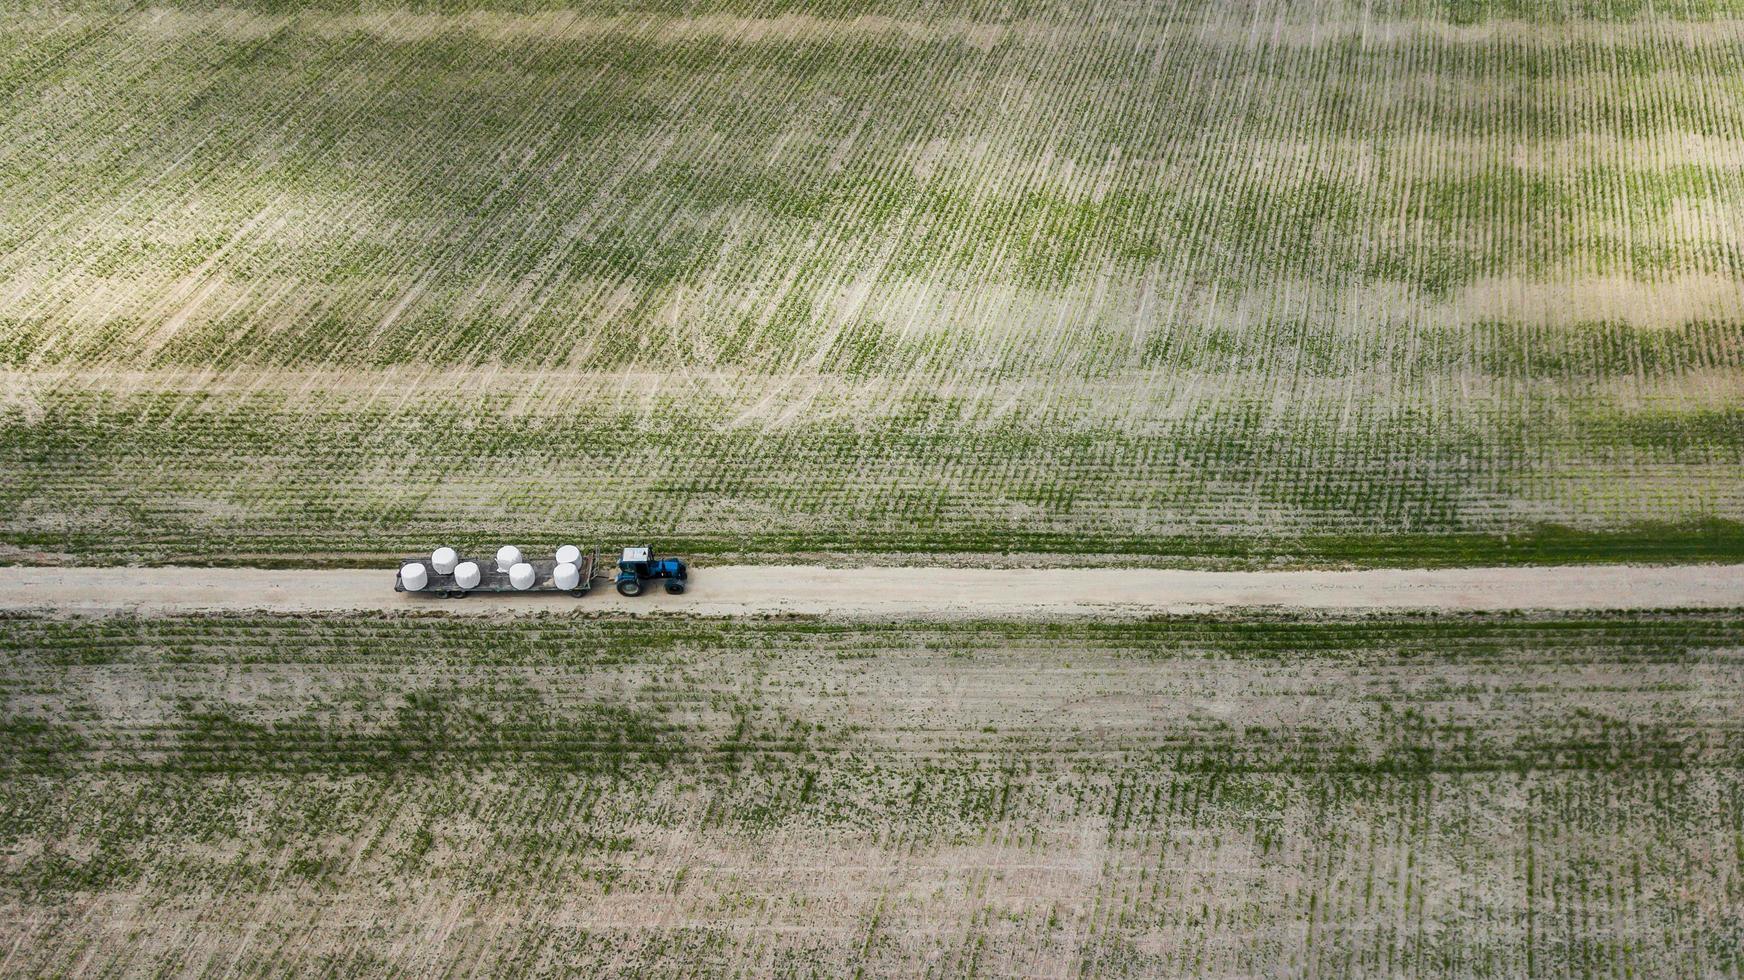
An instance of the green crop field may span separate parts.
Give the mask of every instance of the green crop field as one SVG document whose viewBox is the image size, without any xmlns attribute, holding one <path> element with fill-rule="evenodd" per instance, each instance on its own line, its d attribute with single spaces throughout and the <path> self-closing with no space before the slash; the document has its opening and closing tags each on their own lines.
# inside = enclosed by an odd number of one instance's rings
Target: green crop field
<svg viewBox="0 0 1744 980">
<path fill-rule="evenodd" d="M 1744 977 L 1744 675 L 1744 501 L 1744 0 L 0 0 L 0 976 L 759 977 Z M 390 593 L 391 558 L 450 545 L 473 557 L 507 543 L 651 544 L 697 560 L 693 593 L 450 606 Z M 1258 610 L 1140 620 L 1138 608 L 1203 611 L 1204 577 L 1138 567 L 1314 571 L 1239 577 Z M 1427 572 L 1388 569 L 1595 562 L 1728 566 Z"/>
<path fill-rule="evenodd" d="M 541 619 L 472 621 L 433 617 L 0 619 L 5 727 L 0 743 L 0 970 L 10 975 L 1136 975 L 1736 976 L 1744 967 L 1738 910 L 1744 906 L 1744 619 L 1731 615 L 1176 619 L 1120 624 Z"/>
<path fill-rule="evenodd" d="M 356 562 L 462 535 L 485 539 L 564 526 L 717 554 L 996 552 L 1218 565 L 1736 559 L 1744 552 L 1744 12 L 1737 0 L 1518 2 L 932 2 L 461 3 L 14 3 L 0 5 L 0 548 L 19 562 Z"/>
</svg>

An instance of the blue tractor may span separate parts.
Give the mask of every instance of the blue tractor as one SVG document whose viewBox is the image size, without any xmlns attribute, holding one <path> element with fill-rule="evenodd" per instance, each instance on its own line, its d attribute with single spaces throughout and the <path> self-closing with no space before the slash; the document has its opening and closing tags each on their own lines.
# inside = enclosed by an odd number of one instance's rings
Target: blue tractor
<svg viewBox="0 0 1744 980">
<path fill-rule="evenodd" d="M 687 564 L 680 559 L 672 558 L 655 559 L 649 546 L 624 548 L 617 567 L 616 588 L 621 595 L 633 597 L 642 594 L 644 581 L 664 578 L 666 591 L 670 594 L 680 594 L 685 591 L 688 574 Z"/>
</svg>

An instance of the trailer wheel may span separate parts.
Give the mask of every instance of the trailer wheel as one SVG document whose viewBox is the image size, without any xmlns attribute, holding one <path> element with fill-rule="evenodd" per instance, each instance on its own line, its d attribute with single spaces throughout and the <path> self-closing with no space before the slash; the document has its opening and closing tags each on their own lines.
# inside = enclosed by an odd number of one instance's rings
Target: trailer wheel
<svg viewBox="0 0 1744 980">
<path fill-rule="evenodd" d="M 579 588 L 573 589 L 568 593 L 573 597 L 579 598 L 585 595 L 586 590 Z"/>
<path fill-rule="evenodd" d="M 668 594 L 682 594 L 686 588 L 685 583 L 681 580 L 674 579 L 668 581 L 665 586 L 665 589 Z"/>
<path fill-rule="evenodd" d="M 642 586 L 639 580 L 633 579 L 627 579 L 617 583 L 617 591 L 622 595 L 629 597 L 634 597 L 639 595 L 642 591 Z"/>
</svg>

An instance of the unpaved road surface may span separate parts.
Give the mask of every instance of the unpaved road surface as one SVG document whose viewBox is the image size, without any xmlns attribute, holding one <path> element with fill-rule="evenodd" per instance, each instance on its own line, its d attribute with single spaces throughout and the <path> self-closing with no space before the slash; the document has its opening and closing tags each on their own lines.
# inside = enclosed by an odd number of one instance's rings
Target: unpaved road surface
<svg viewBox="0 0 1744 980">
<path fill-rule="evenodd" d="M 1312 610 L 1573 610 L 1744 607 L 1744 565 L 1687 565 L 1683 566 L 1585 566 L 1339 571 L 1220 572 L 1143 569 L 976 569 L 933 567 L 726 566 L 697 568 L 686 595 L 668 596 L 658 586 L 635 600 L 619 596 L 604 579 L 580 600 L 563 594 L 481 595 L 451 600 L 393 592 L 394 570 L 278 570 L 235 568 L 0 568 L 0 610 L 81 613 L 137 612 L 150 614 L 255 610 L 291 612 L 426 611 L 471 614 L 555 612 L 681 612 L 700 615 L 804 614 L 907 617 L 988 617 L 1182 614 L 1229 608 L 1282 608 Z"/>
</svg>

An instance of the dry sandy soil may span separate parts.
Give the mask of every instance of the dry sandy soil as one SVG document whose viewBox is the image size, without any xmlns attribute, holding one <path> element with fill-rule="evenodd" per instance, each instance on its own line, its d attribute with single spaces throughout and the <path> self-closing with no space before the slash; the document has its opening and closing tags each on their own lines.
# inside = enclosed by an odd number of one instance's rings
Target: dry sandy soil
<svg viewBox="0 0 1744 980">
<path fill-rule="evenodd" d="M 217 611 L 386 611 L 426 609 L 477 614 L 579 610 L 605 612 L 670 611 L 712 616 L 780 613 L 834 615 L 992 617 L 1101 614 L 1156 615 L 1245 608 L 1353 610 L 1569 610 L 1744 607 L 1744 565 L 1690 566 L 1588 566 L 1339 571 L 1217 572 L 1141 569 L 976 569 L 932 567 L 725 566 L 699 569 L 687 594 L 672 597 L 656 589 L 636 599 L 621 598 L 604 579 L 580 602 L 558 594 L 477 596 L 451 601 L 392 592 L 392 572 L 381 570 L 277 570 L 238 568 L 8 568 L 0 578 L 0 609 L 171 614 Z"/>
</svg>

